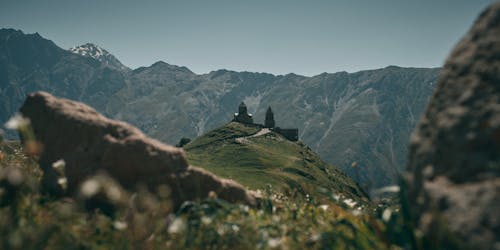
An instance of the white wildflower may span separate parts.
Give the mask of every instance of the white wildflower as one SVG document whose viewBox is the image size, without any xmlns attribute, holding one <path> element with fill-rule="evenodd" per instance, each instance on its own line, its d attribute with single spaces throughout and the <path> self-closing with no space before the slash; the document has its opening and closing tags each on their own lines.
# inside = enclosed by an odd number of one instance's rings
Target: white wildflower
<svg viewBox="0 0 500 250">
<path fill-rule="evenodd" d="M 388 208 L 384 210 L 382 215 L 382 219 L 384 222 L 388 222 L 390 219 L 392 214 L 392 210 Z"/>
<path fill-rule="evenodd" d="M 281 243 L 281 238 L 272 238 L 268 240 L 268 244 L 269 248 L 276 248 L 280 246 L 282 242 Z"/>
<path fill-rule="evenodd" d="M 280 221 L 280 217 L 276 215 L 273 215 L 272 217 L 272 221 L 275 222 L 279 222 Z"/>
<path fill-rule="evenodd" d="M 353 208 L 357 203 L 351 199 L 349 198 L 342 201 L 344 202 L 344 203 L 351 208 Z"/>
<path fill-rule="evenodd" d="M 58 182 L 59 185 L 63 186 L 67 184 L 67 178 L 63 177 L 62 178 L 58 178 L 57 182 Z"/>
<path fill-rule="evenodd" d="M 240 205 L 240 210 L 247 213 L 249 210 L 249 206 L 245 205 Z"/>
<path fill-rule="evenodd" d="M 353 216 L 359 216 L 363 214 L 362 211 L 358 210 L 352 210 L 351 213 Z"/>
<path fill-rule="evenodd" d="M 30 120 L 28 118 L 24 118 L 21 114 L 17 113 L 12 117 L 5 123 L 5 127 L 8 129 L 11 129 L 16 130 L 26 126 L 30 124 Z"/>
<path fill-rule="evenodd" d="M 172 222 L 168 228 L 168 233 L 174 234 L 179 233 L 185 230 L 186 226 L 182 218 L 175 218 Z"/>
<path fill-rule="evenodd" d="M 21 184 L 24 180 L 24 178 L 20 170 L 16 168 L 14 168 L 7 172 L 7 176 L 6 176 L 9 183 L 15 186 L 17 186 Z"/>
<path fill-rule="evenodd" d="M 336 201 L 338 202 L 340 199 L 340 195 L 333 193 L 332 194 L 332 198 Z"/>
<path fill-rule="evenodd" d="M 324 211 L 327 211 L 329 207 L 328 205 L 324 204 L 322 205 L 321 205 L 318 207 Z"/>
<path fill-rule="evenodd" d="M 400 191 L 400 187 L 396 185 L 392 185 L 394 186 L 389 186 L 383 187 L 374 191 L 375 194 L 392 193 L 398 193 Z"/>
<path fill-rule="evenodd" d="M 310 241 L 315 242 L 320 240 L 321 239 L 321 235 L 318 233 L 316 233 L 312 235 L 309 239 Z"/>
<path fill-rule="evenodd" d="M 222 236 L 224 235 L 226 230 L 225 230 L 223 226 L 219 225 L 216 230 L 219 235 Z"/>
<path fill-rule="evenodd" d="M 238 233 L 240 229 L 238 225 L 232 225 L 231 227 L 233 231 L 237 233 L 237 231 Z"/>
<path fill-rule="evenodd" d="M 108 197 L 112 200 L 116 201 L 120 200 L 122 194 L 120 189 L 116 186 L 111 184 L 106 190 L 106 193 Z"/>
<path fill-rule="evenodd" d="M 205 225 L 208 225 L 212 223 L 212 219 L 210 217 L 204 216 L 201 218 L 201 222 Z"/>
<path fill-rule="evenodd" d="M 128 226 L 126 222 L 120 221 L 115 221 L 113 225 L 115 229 L 119 230 L 123 230 L 127 228 L 127 226 Z"/>
<path fill-rule="evenodd" d="M 434 169 L 432 165 L 427 165 L 423 170 L 422 172 L 423 176 L 427 178 L 431 178 L 434 173 Z"/>
<path fill-rule="evenodd" d="M 65 162 L 63 159 L 61 159 L 57 161 L 52 164 L 52 167 L 55 169 L 59 170 L 63 170 L 65 166 L 66 163 Z"/>
<path fill-rule="evenodd" d="M 90 180 L 86 180 L 82 185 L 81 190 L 82 195 L 86 196 L 87 197 L 91 197 L 98 193 L 100 188 L 101 188 L 99 183 L 96 180 L 92 179 L 88 179 Z"/>
<path fill-rule="evenodd" d="M 59 159 L 61 160 L 56 161 L 53 163 L 52 164 L 52 168 L 56 169 L 57 170 L 62 172 L 63 170 L 64 172 L 64 167 L 66 167 L 66 163 L 63 159 Z"/>
</svg>

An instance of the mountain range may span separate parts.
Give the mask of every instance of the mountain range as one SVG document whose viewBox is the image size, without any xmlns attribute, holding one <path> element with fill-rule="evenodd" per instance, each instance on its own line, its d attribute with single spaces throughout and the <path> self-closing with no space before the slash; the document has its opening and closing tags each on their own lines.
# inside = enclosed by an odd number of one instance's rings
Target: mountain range
<svg viewBox="0 0 500 250">
<path fill-rule="evenodd" d="M 273 107 L 277 127 L 298 127 L 299 139 L 329 163 L 336 165 L 367 189 L 393 184 L 405 164 L 409 136 L 433 91 L 440 68 L 404 68 L 395 66 L 353 73 L 342 72 L 322 74 L 310 77 L 293 74 L 282 75 L 248 72 L 237 72 L 223 69 L 204 74 L 196 74 L 185 67 L 173 65 L 160 61 L 148 67 L 129 69 L 107 51 L 91 43 L 66 50 L 37 34 L 25 34 L 21 31 L 12 29 L 0 29 L 0 123 L 4 123 L 21 105 L 27 93 L 39 90 L 47 91 L 55 95 L 85 102 L 110 117 L 130 122 L 151 136 L 170 144 L 175 144 L 183 137 L 195 138 L 230 121 L 240 102 L 244 101 L 257 123 L 263 123 L 266 108 Z"/>
</svg>

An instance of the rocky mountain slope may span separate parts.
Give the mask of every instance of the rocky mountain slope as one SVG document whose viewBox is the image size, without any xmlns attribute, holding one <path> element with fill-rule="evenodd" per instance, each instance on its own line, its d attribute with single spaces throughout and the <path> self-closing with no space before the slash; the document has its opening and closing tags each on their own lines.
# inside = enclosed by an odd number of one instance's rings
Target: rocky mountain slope
<svg viewBox="0 0 500 250">
<path fill-rule="evenodd" d="M 265 111 L 269 105 L 274 109 L 277 127 L 299 127 L 299 138 L 328 162 L 338 166 L 365 186 L 370 187 L 381 186 L 393 183 L 396 174 L 405 164 L 409 134 L 431 94 L 439 69 L 403 68 L 392 66 L 386 68 L 352 73 L 343 72 L 307 77 L 293 74 L 279 75 L 221 70 L 199 75 L 186 68 L 161 62 L 129 71 L 118 70 L 92 57 L 79 55 L 60 48 L 37 34 L 24 34 L 20 31 L 3 28 L 0 32 L 0 122 L 2 123 L 18 109 L 26 94 L 38 90 L 44 90 L 56 95 L 85 102 L 110 117 L 132 123 L 151 136 L 171 144 L 177 143 L 181 137 L 196 137 L 229 121 L 241 100 L 246 103 L 256 122 L 263 123 Z"/>
<path fill-rule="evenodd" d="M 87 57 L 93 58 L 99 61 L 105 65 L 114 69 L 126 71 L 131 70 L 121 63 L 117 58 L 107 51 L 94 44 L 90 43 L 86 43 L 86 44 L 74 47 L 69 49 L 71 52 Z"/>
</svg>

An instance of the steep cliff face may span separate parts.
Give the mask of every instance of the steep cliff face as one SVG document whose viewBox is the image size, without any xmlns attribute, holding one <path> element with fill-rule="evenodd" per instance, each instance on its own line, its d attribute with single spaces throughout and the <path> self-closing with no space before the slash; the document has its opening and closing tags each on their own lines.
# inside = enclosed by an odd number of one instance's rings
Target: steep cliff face
<svg viewBox="0 0 500 250">
<path fill-rule="evenodd" d="M 177 143 L 181 137 L 196 137 L 231 120 L 241 100 L 247 104 L 249 112 L 254 114 L 254 121 L 264 123 L 266 109 L 270 105 L 275 112 L 276 125 L 282 127 L 299 127 L 299 140 L 304 142 L 328 162 L 338 166 L 366 187 L 381 186 L 392 183 L 395 175 L 404 166 L 409 134 L 431 94 L 439 69 L 402 68 L 393 66 L 381 69 L 351 73 L 343 72 L 307 77 L 293 74 L 281 75 L 220 70 L 201 75 L 194 74 L 187 68 L 160 62 L 133 70 L 118 70 L 92 57 L 79 55 L 59 48 L 52 42 L 37 35 L 26 35 L 19 31 L 4 28 L 0 33 L 0 122 L 4 123 L 20 106 L 27 93 L 40 90 L 87 103 L 109 117 L 130 122 L 151 136 L 171 144 Z"/>
</svg>

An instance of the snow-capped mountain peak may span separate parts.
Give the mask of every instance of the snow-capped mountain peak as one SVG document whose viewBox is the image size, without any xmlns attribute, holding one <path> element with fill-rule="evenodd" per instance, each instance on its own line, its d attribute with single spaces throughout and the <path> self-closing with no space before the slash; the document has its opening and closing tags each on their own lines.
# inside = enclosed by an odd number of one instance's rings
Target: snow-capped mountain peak
<svg viewBox="0 0 500 250">
<path fill-rule="evenodd" d="M 110 53 L 103 49 L 91 43 L 87 43 L 87 44 L 82 45 L 71 48 L 69 50 L 74 53 L 93 58 L 100 61 L 104 61 L 105 57 L 111 55 Z"/>
<path fill-rule="evenodd" d="M 70 48 L 69 51 L 83 56 L 92 58 L 97 60 L 101 62 L 105 65 L 115 69 L 124 70 L 130 70 L 125 66 L 114 56 L 110 53 L 104 49 L 94 44 L 90 43 L 86 43 L 86 44 Z"/>
</svg>

